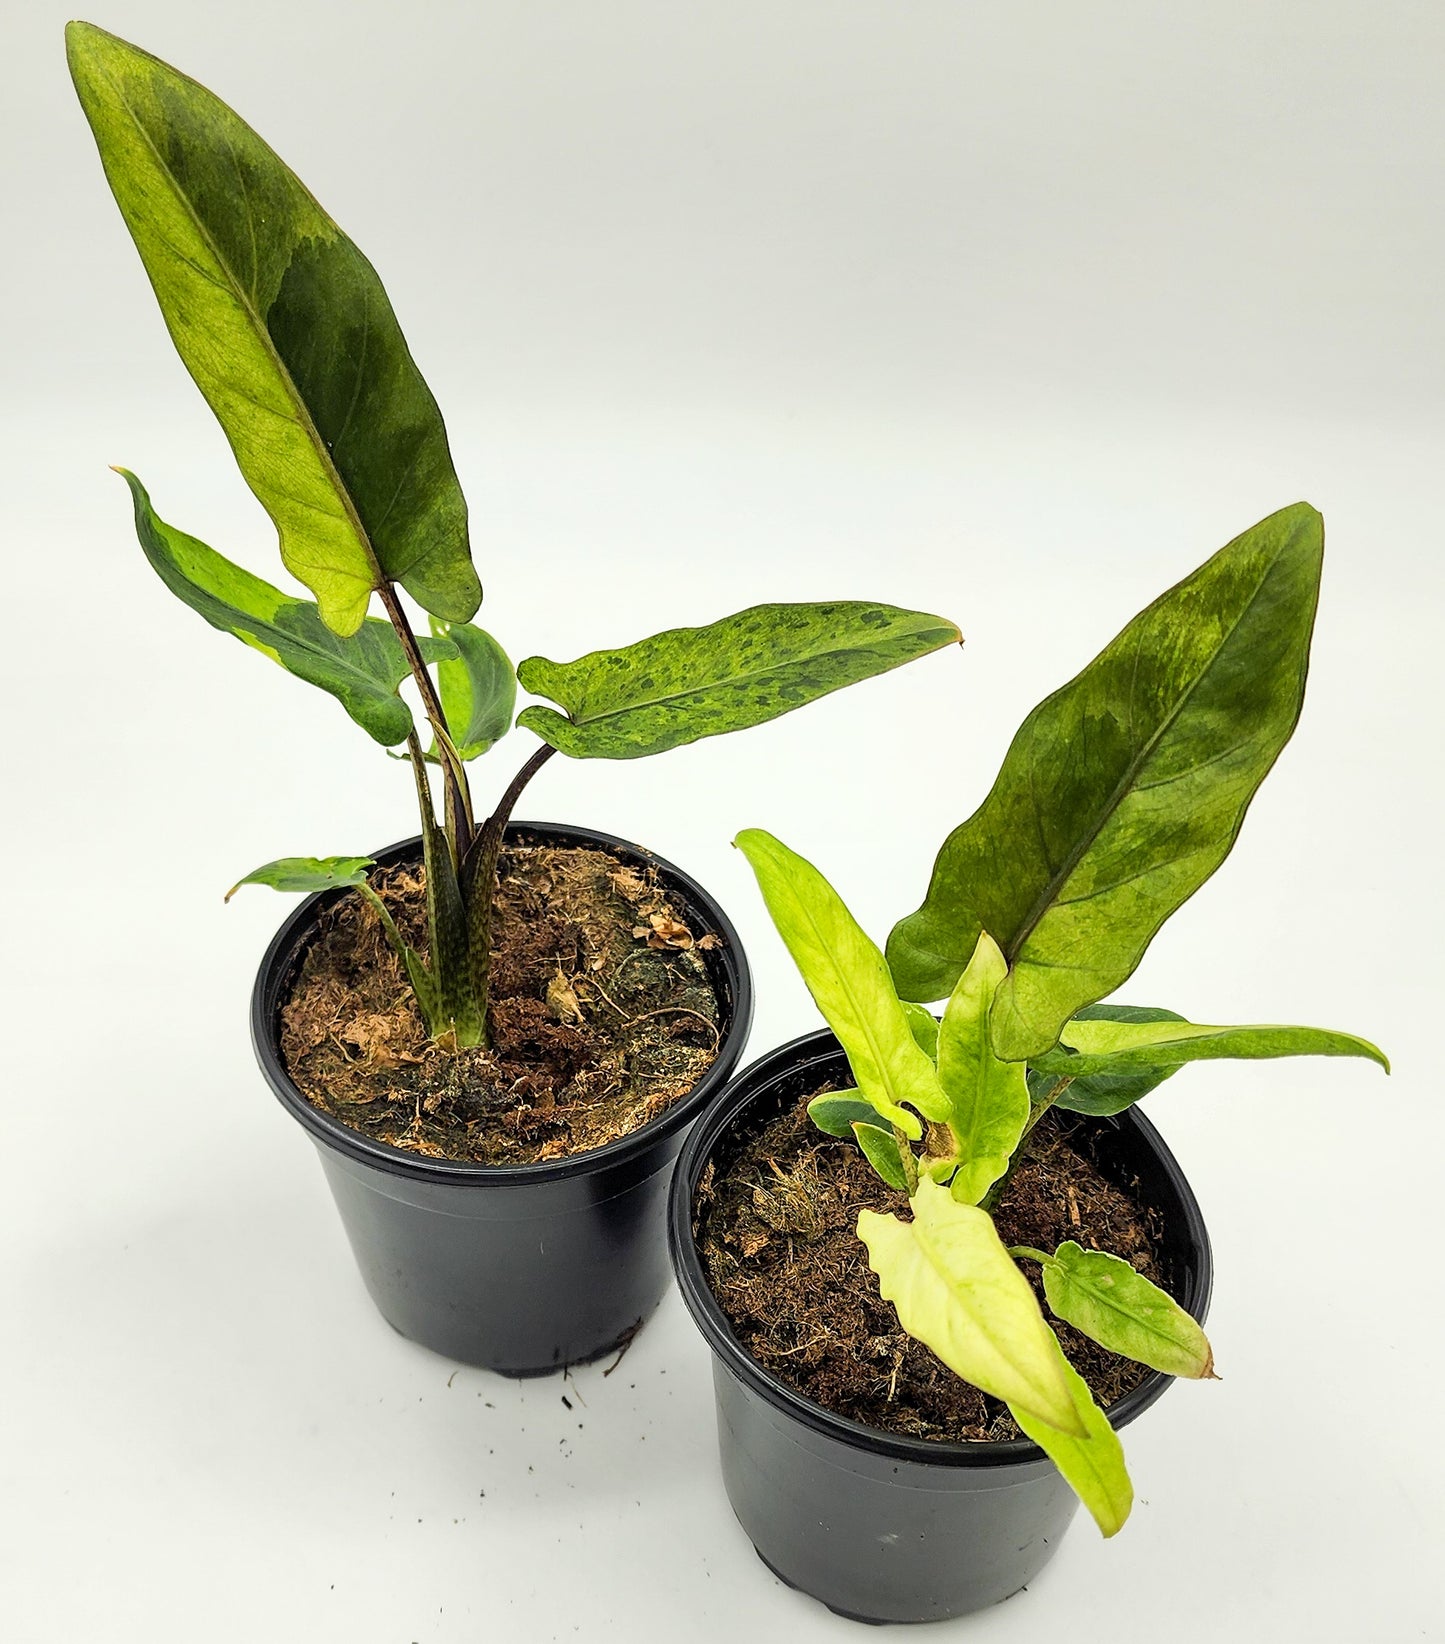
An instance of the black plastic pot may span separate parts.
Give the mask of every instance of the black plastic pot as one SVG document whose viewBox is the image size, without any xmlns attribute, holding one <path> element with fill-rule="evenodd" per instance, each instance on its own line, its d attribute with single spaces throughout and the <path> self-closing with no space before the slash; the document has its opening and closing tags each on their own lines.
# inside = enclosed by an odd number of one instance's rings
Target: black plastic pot
<svg viewBox="0 0 1445 1644">
<path fill-rule="evenodd" d="M 252 999 L 252 1038 L 261 1069 L 276 1096 L 314 1140 L 365 1284 L 384 1317 L 403 1335 L 454 1359 L 517 1377 L 544 1374 L 603 1355 L 627 1339 L 660 1301 L 669 1279 L 665 1228 L 668 1179 L 688 1126 L 726 1082 L 741 1056 L 751 1023 L 752 995 L 748 963 L 730 920 L 694 879 L 641 847 L 586 828 L 514 821 L 506 831 L 507 842 L 599 848 L 636 867 L 655 871 L 688 925 L 720 935 L 722 944 L 703 953 L 720 1003 L 720 1045 L 716 1060 L 689 1093 L 639 1130 L 601 1148 L 538 1164 L 499 1166 L 431 1159 L 368 1139 L 307 1102 L 285 1069 L 279 1050 L 279 1014 L 323 907 L 344 891 L 309 897 L 283 925 L 263 958 Z M 419 858 L 420 843 L 415 838 L 376 853 L 382 865 Z"/>
<path fill-rule="evenodd" d="M 878 1623 L 941 1620 L 984 1608 L 1020 1590 L 1050 1559 L 1076 1510 L 1076 1497 L 1043 1452 L 1029 1441 L 941 1443 L 884 1432 L 831 1413 L 797 1393 L 758 1364 L 737 1341 L 707 1283 L 693 1234 L 693 1194 L 709 1160 L 724 1169 L 743 1141 L 781 1111 L 826 1083 L 851 1084 L 846 1059 L 831 1032 L 796 1039 L 755 1063 L 735 1080 L 696 1126 L 683 1151 L 672 1184 L 669 1242 L 683 1299 L 712 1350 L 722 1474 L 733 1509 L 761 1558 L 780 1578 L 850 1619 Z M 1157 1133 L 1136 1109 L 1113 1119 L 1078 1119 L 1099 1169 L 1161 1214 L 1164 1281 L 1187 1309 L 1203 1320 L 1213 1275 L 1208 1237 L 1195 1197 Z M 1173 1378 L 1153 1373 L 1108 1411 L 1115 1428 L 1128 1424 L 1158 1399 Z"/>
</svg>

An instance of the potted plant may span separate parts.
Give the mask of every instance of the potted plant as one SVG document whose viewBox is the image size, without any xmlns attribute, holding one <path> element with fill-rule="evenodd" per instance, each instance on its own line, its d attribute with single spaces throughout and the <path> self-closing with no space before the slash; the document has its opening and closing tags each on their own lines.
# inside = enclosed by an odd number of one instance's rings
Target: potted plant
<svg viewBox="0 0 1445 1644">
<path fill-rule="evenodd" d="M 1210 1289 L 1210 1247 L 1197 1204 L 1173 1158 L 1133 1104 L 1193 1060 L 1312 1054 L 1386 1058 L 1351 1034 L 1299 1027 L 1197 1025 L 1168 1010 L 1100 1002 L 1131 975 L 1156 931 L 1225 859 L 1255 791 L 1294 729 L 1302 701 L 1324 544 L 1320 516 L 1301 503 L 1257 524 L 1137 616 L 1093 662 L 1027 716 L 983 805 L 943 843 L 923 905 L 895 926 L 883 957 L 818 870 L 766 832 L 738 836 L 777 927 L 830 1028 L 781 1048 L 738 1078 L 692 1133 L 674 1179 L 670 1239 L 684 1297 L 713 1350 L 724 1476 L 735 1510 L 762 1557 L 781 1576 L 842 1613 L 873 1621 L 917 1621 L 959 1614 L 1013 1594 L 1050 1558 L 1080 1499 L 1108 1537 L 1123 1527 L 1133 1496 L 1118 1434 L 1178 1376 L 1210 1378 L 1214 1359 L 1201 1327 Z"/>
<path fill-rule="evenodd" d="M 409 762 L 421 834 L 377 854 L 271 861 L 240 881 L 311 894 L 271 943 L 253 993 L 253 1039 L 274 1093 L 315 1140 L 366 1281 L 383 1314 L 403 1333 L 453 1356 L 514 1374 L 539 1373 L 610 1350 L 656 1303 L 666 1282 L 665 1179 L 687 1123 L 738 1062 L 752 1009 L 746 961 L 726 916 L 694 880 L 640 848 L 589 830 L 510 822 L 524 786 L 550 756 L 631 759 L 758 723 L 958 640 L 955 626 L 926 614 L 858 601 L 756 606 L 702 628 L 678 629 L 562 664 L 533 656 L 514 671 L 497 640 L 471 623 L 482 594 L 469 549 L 466 508 L 437 406 L 411 357 L 376 272 L 274 152 L 215 95 L 159 60 L 85 22 L 67 26 L 67 58 L 107 176 L 182 359 L 222 425 L 245 479 L 276 525 L 283 564 L 314 598 L 282 592 L 161 519 L 139 479 L 126 472 L 141 549 L 168 588 L 208 622 L 334 696 L 362 730 Z M 558 706 L 529 705 L 517 720 L 542 740 L 486 816 L 475 811 L 467 767 L 510 729 L 518 682 Z M 426 747 L 398 687 L 414 685 L 430 732 Z M 417 633 L 402 593 L 428 613 L 429 632 Z"/>
</svg>

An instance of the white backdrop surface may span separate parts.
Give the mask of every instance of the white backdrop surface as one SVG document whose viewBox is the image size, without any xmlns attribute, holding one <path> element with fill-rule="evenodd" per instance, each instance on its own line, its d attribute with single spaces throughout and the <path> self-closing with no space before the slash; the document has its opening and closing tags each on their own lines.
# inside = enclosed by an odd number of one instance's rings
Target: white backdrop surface
<svg viewBox="0 0 1445 1644">
<path fill-rule="evenodd" d="M 1306 713 L 1223 870 L 1160 935 L 1127 993 L 1211 1021 L 1308 1021 L 1366 1033 L 1394 1056 L 1393 1079 L 1353 1061 L 1204 1066 L 1181 1073 L 1149 1105 L 1200 1196 L 1215 1241 L 1217 1385 L 1177 1387 L 1127 1434 L 1139 1507 L 1110 1544 L 1082 1521 L 1030 1592 L 938 1636 L 1118 1643 L 1441 1638 L 1435 1571 L 1441 1534 L 1439 956 L 1441 529 L 1445 17 L 1432 5 L 847 3 L 191 4 L 117 0 L 93 19 L 195 73 L 261 128 L 374 260 L 445 413 L 472 511 L 486 622 L 513 654 L 567 656 L 769 599 L 873 596 L 955 617 L 968 644 L 747 734 L 620 766 L 551 762 L 523 809 L 637 838 L 698 874 L 742 927 L 759 985 L 755 1054 L 816 1022 L 729 838 L 761 824 L 819 862 L 876 935 L 916 902 L 940 839 L 985 793 L 1015 724 L 1152 597 L 1257 517 L 1303 496 L 1325 511 L 1330 546 Z M 6 620 L 0 668 L 12 720 L 4 808 L 4 1184 L 0 1207 L 0 1631 L 7 1640 L 405 1641 L 849 1637 L 853 1628 L 779 1585 L 754 1558 L 717 1480 L 707 1353 L 672 1295 L 614 1374 L 517 1385 L 450 1364 L 395 1337 L 362 1293 L 309 1146 L 263 1089 L 245 1037 L 253 967 L 287 904 L 258 890 L 223 908 L 223 888 L 274 855 L 363 851 L 413 831 L 408 780 L 327 700 L 208 630 L 161 589 L 135 548 L 115 461 L 141 474 L 163 515 L 273 578 L 274 539 L 170 347 L 64 77 L 60 6 L 12 0 L 3 10 L 11 89 L 0 111 L 6 332 L 0 414 Z M 493 793 L 530 750 L 517 732 L 478 776 Z"/>
</svg>

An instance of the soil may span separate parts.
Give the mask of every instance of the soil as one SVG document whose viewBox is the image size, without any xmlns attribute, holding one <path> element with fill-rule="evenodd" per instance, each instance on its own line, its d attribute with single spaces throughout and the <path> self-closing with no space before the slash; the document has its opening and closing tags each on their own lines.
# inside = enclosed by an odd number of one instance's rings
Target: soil
<svg viewBox="0 0 1445 1644">
<path fill-rule="evenodd" d="M 880 1181 L 855 1144 L 821 1134 L 806 1115 L 809 1094 L 740 1144 L 730 1160 L 709 1162 L 698 1188 L 694 1230 L 708 1280 L 740 1343 L 759 1363 L 816 1404 L 875 1428 L 935 1440 L 1006 1440 L 1021 1436 L 1005 1405 L 971 1386 L 901 1330 L 893 1307 L 882 1299 L 854 1227 L 860 1208 L 907 1215 L 908 1198 Z M 1070 1120 L 1051 1111 L 1040 1123 L 994 1217 L 1005 1244 L 1052 1250 L 1067 1239 L 1117 1255 L 1162 1286 L 1156 1217 L 1105 1178 L 1070 1132 Z M 1146 1379 L 1148 1369 L 1111 1353 L 1050 1315 L 1066 1355 L 1105 1408 Z M 1037 1263 L 1022 1262 L 1021 1267 L 1044 1299 Z"/>
<path fill-rule="evenodd" d="M 639 1128 L 689 1091 L 717 1057 L 720 1007 L 702 954 L 721 940 L 715 933 L 689 929 L 653 873 L 632 867 L 600 849 L 518 845 L 503 850 L 494 902 L 490 1049 L 471 1049 L 429 1039 L 400 965 L 372 908 L 353 891 L 324 911 L 282 1011 L 281 1053 L 291 1077 L 312 1104 L 371 1138 L 430 1157 L 508 1165 L 550 1160 L 601 1146 Z M 370 878 L 409 944 L 426 954 L 425 881 L 420 865 L 373 869 Z"/>
</svg>

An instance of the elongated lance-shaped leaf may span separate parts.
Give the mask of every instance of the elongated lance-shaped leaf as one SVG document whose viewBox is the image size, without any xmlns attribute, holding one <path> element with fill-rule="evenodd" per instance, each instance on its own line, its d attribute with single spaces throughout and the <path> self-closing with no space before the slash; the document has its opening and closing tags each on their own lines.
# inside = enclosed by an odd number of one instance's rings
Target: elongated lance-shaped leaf
<svg viewBox="0 0 1445 1644">
<path fill-rule="evenodd" d="M 432 619 L 432 635 L 456 648 L 452 659 L 439 662 L 436 672 L 440 699 L 451 740 L 461 758 L 469 761 L 487 752 L 511 727 L 517 688 L 516 672 L 500 644 L 487 632 L 465 623 L 449 624 Z M 435 746 L 427 757 L 437 758 Z"/>
<path fill-rule="evenodd" d="M 323 621 L 343 636 L 359 628 L 374 588 L 399 581 L 429 612 L 463 622 L 477 609 L 481 591 L 470 559 L 465 508 L 438 408 L 409 353 L 384 290 L 372 266 L 263 140 L 211 92 L 163 62 L 87 23 L 72 22 L 66 32 L 69 66 L 113 193 L 143 261 L 177 351 L 223 427 L 244 477 L 277 526 L 283 562 L 316 596 Z"/>
<path fill-rule="evenodd" d="M 1078 1417 L 1087 1432 L 1084 1437 L 1064 1433 L 1040 1420 L 1026 1408 L 1010 1403 L 1010 1411 L 1022 1431 L 1048 1454 L 1107 1539 L 1117 1533 L 1125 1524 L 1132 1508 L 1133 1492 L 1118 1435 L 1097 1405 L 1088 1386 L 1068 1362 L 1050 1332 L 1057 1360 L 1072 1395 Z"/>
<path fill-rule="evenodd" d="M 340 637 L 323 622 L 315 604 L 286 595 L 199 541 L 160 520 L 137 476 L 120 469 L 132 493 L 137 534 L 149 563 L 172 592 L 213 626 L 267 656 L 294 675 L 334 695 L 354 721 L 380 743 L 391 746 L 406 739 L 414 720 L 397 687 L 410 670 L 399 640 L 390 622 L 368 617 L 352 635 Z M 457 647 L 448 639 L 424 638 L 418 642 L 424 659 L 432 661 L 455 656 Z"/>
<path fill-rule="evenodd" d="M 916 1141 L 923 1132 L 918 1117 L 905 1103 L 929 1119 L 942 1120 L 948 1108 L 931 1059 L 917 1044 L 878 947 L 864 933 L 821 872 L 763 829 L 741 831 L 734 841 L 753 868 L 770 915 L 814 999 L 847 1055 L 861 1097 L 871 1103 L 878 1115 Z"/>
<path fill-rule="evenodd" d="M 874 1170 L 885 1183 L 899 1192 L 909 1192 L 909 1183 L 895 1134 L 872 1123 L 856 1122 L 851 1128 L 861 1150 Z"/>
<path fill-rule="evenodd" d="M 1054 1314 L 1109 1350 L 1170 1375 L 1199 1379 L 1214 1376 L 1212 1351 L 1199 1323 L 1164 1291 L 1122 1259 L 1102 1251 L 1086 1250 L 1070 1239 L 1059 1246 L 1054 1256 L 1041 1264 L 1046 1298 Z"/>
<path fill-rule="evenodd" d="M 947 1189 L 922 1176 L 911 1200 L 912 1222 L 866 1210 L 859 1212 L 858 1233 L 866 1247 L 884 1299 L 893 1302 L 903 1329 L 967 1381 L 998 1398 L 1025 1409 L 1050 1426 L 1084 1437 L 1086 1429 L 1061 1366 L 1057 1345 L 1033 1291 L 1000 1240 L 990 1217 L 979 1208 L 954 1201 Z"/>
<path fill-rule="evenodd" d="M 242 878 L 225 895 L 227 903 L 244 885 L 255 884 L 290 893 L 310 894 L 338 888 L 361 886 L 367 884 L 367 870 L 374 864 L 370 857 L 338 857 L 325 858 L 305 857 L 282 858 L 263 865 Z"/>
<path fill-rule="evenodd" d="M 1076 1067 L 1080 1076 L 1149 1074 L 1177 1068 L 1189 1062 L 1214 1059 L 1267 1059 L 1300 1055 L 1349 1056 L 1370 1059 L 1389 1072 L 1388 1058 L 1371 1042 L 1340 1031 L 1277 1025 L 1215 1026 L 1176 1021 L 1140 1022 L 1076 1018 L 1065 1025 L 1058 1048 L 1031 1061 L 1035 1069 L 1046 1074 L 1071 1074 Z"/>
<path fill-rule="evenodd" d="M 977 1204 L 1007 1168 L 1029 1118 L 1030 1104 L 1024 1064 L 1004 1061 L 993 1053 L 988 1015 L 996 992 L 1007 976 L 1007 966 L 997 945 L 986 931 L 948 1000 L 938 1034 L 937 1074 L 951 1107 L 947 1121 L 954 1135 L 960 1163 L 951 1185 L 953 1196 L 965 1204 Z"/>
<path fill-rule="evenodd" d="M 1068 1075 L 1038 1072 L 1031 1067 L 1028 1077 L 1031 1100 L 1037 1102 L 1046 1100 L 1062 1108 L 1095 1116 L 1108 1116 L 1124 1110 L 1151 1092 L 1173 1074 L 1174 1068 L 1157 1069 L 1139 1073 L 1118 1073 L 1076 1077 L 1071 1068 Z M 1184 1022 L 1184 1017 L 1161 1007 L 1140 1007 L 1112 1002 L 1083 1007 L 1073 1021 L 1092 1020 L 1134 1022 Z M 1070 1080 L 1062 1092 L 1057 1093 L 1061 1076 Z"/>
<path fill-rule="evenodd" d="M 1299 503 L 1251 528 L 1134 619 L 1082 673 L 1031 712 L 1014 739 L 992 790 L 978 811 L 948 837 L 936 862 L 925 903 L 893 928 L 887 954 L 902 995 L 927 1001 L 947 994 L 964 968 L 982 928 L 997 940 L 1011 968 L 992 1010 L 995 1052 L 1012 1060 L 1030 1059 L 1050 1049 L 1064 1023 L 1084 1005 L 1103 997 L 1131 974 L 1159 926 L 1211 875 L 1229 853 L 1252 797 L 1295 728 L 1303 696 L 1323 551 L 1321 516 Z"/>
<path fill-rule="evenodd" d="M 566 714 L 539 705 L 526 708 L 517 721 L 570 757 L 625 759 L 655 754 L 708 736 L 734 731 L 768 721 L 836 690 L 962 640 L 957 628 L 942 618 L 863 601 L 756 606 L 703 627 L 669 630 L 620 649 L 594 652 L 565 665 L 531 656 L 517 670 L 523 687 L 560 705 Z"/>
</svg>

